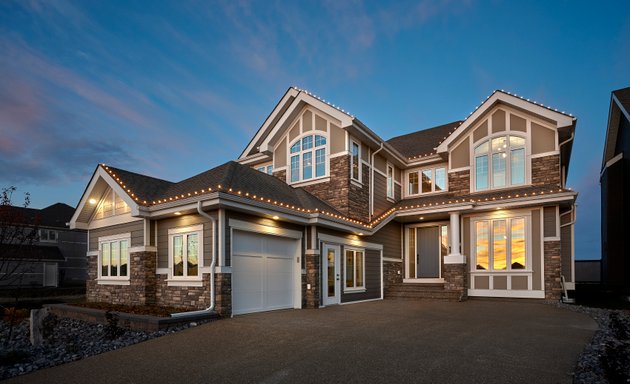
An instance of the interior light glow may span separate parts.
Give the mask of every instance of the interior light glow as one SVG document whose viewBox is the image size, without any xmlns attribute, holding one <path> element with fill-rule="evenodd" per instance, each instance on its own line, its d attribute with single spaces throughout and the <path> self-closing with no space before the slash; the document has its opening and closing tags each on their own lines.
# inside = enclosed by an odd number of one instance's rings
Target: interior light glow
<svg viewBox="0 0 630 384">
<path fill-rule="evenodd" d="M 174 213 L 177 217 L 178 216 L 182 214 L 182 213 L 178 211 Z"/>
<path fill-rule="evenodd" d="M 97 203 L 97 200 L 93 198 L 92 198 L 88 200 L 89 204 L 94 205 Z"/>
</svg>

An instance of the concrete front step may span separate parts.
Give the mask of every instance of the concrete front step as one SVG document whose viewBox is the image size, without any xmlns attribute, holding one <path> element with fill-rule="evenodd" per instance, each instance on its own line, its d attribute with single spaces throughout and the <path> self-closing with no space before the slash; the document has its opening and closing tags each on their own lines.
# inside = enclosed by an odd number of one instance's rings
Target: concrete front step
<svg viewBox="0 0 630 384">
<path fill-rule="evenodd" d="M 433 284 L 419 284 L 415 283 L 413 284 L 402 284 L 390 287 L 387 288 L 385 292 L 385 298 L 392 299 L 407 299 L 411 300 L 424 299 L 460 300 L 460 292 L 454 291 L 449 291 L 445 290 L 443 284 L 439 283 Z"/>
</svg>

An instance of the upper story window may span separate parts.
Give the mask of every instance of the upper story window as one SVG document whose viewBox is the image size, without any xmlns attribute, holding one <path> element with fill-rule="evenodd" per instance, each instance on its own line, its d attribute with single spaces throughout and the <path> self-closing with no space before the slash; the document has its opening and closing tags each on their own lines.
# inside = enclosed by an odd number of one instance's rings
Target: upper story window
<svg viewBox="0 0 630 384">
<path fill-rule="evenodd" d="M 130 212 L 130 207 L 125 203 L 123 199 L 118 196 L 111 188 L 105 194 L 98 206 L 96 212 L 95 219 L 100 219 L 108 217 L 122 214 Z"/>
<path fill-rule="evenodd" d="M 394 169 L 391 165 L 387 165 L 387 197 L 393 199 L 394 197 Z"/>
<path fill-rule="evenodd" d="M 326 146 L 327 142 L 326 137 L 319 135 L 308 135 L 296 140 L 290 147 L 290 183 L 308 180 L 325 176 L 327 174 L 326 169 Z"/>
<path fill-rule="evenodd" d="M 446 167 L 434 167 L 417 171 L 413 171 L 408 174 L 408 194 L 411 195 L 440 192 L 447 190 L 446 171 Z"/>
<path fill-rule="evenodd" d="M 351 179 L 355 180 L 360 182 L 360 147 L 358 143 L 352 141 L 351 144 Z"/>
<path fill-rule="evenodd" d="M 477 144 L 474 149 L 474 160 L 475 190 L 479 191 L 489 189 L 524 184 L 526 172 L 525 151 L 525 139 L 521 137 L 512 135 L 506 135 L 489 139 Z"/>
<path fill-rule="evenodd" d="M 273 166 L 271 165 L 267 165 L 265 166 L 261 166 L 257 167 L 257 170 L 264 173 L 271 175 L 272 175 L 273 171 Z"/>
<path fill-rule="evenodd" d="M 42 242 L 57 242 L 58 236 L 58 232 L 54 230 L 43 229 L 39 229 L 39 241 Z"/>
</svg>

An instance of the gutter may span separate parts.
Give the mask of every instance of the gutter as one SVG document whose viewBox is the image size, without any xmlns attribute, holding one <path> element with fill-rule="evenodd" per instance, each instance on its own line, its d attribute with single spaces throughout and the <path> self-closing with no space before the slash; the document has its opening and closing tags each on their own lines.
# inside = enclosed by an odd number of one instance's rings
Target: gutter
<svg viewBox="0 0 630 384">
<path fill-rule="evenodd" d="M 212 259 L 210 267 L 210 296 L 211 302 L 209 307 L 203 310 L 184 312 L 180 312 L 171 314 L 171 317 L 178 318 L 183 318 L 196 316 L 206 314 L 214 313 L 215 301 L 215 270 L 216 262 L 217 236 L 215 235 L 216 227 L 216 221 L 213 217 L 202 210 L 202 201 L 198 201 L 197 206 L 197 212 L 202 216 L 207 218 L 211 221 L 213 234 L 212 239 Z"/>
<path fill-rule="evenodd" d="M 380 148 L 371 154 L 371 162 L 370 189 L 370 193 L 369 220 L 371 223 L 374 207 L 373 209 L 374 201 L 374 165 L 375 155 L 379 152 L 384 149 L 384 144 L 382 141 L 380 144 Z"/>
</svg>

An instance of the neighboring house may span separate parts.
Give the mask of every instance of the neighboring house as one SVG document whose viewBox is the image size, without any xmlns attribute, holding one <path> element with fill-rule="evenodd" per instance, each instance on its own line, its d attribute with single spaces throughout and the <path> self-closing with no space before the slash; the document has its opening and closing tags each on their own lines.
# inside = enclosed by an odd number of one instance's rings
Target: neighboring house
<svg viewBox="0 0 630 384">
<path fill-rule="evenodd" d="M 630 294 L 630 259 L 627 227 L 625 227 L 625 220 L 630 213 L 630 205 L 624 201 L 630 193 L 630 87 L 612 92 L 600 179 L 602 204 L 601 218 L 602 244 L 602 284 L 612 289 L 622 289 Z"/>
<path fill-rule="evenodd" d="M 214 293 L 216 311 L 223 314 L 236 314 L 284 308 L 308 308 L 400 296 L 463 299 L 467 296 L 560 299 L 562 274 L 569 288 L 574 288 L 573 228 L 576 193 L 565 187 L 576 120 L 573 116 L 502 91 L 495 91 L 465 120 L 384 140 L 354 116 L 301 89 L 289 88 L 238 159 L 176 183 L 141 175 L 105 165 L 98 165 L 71 221 L 71 227 L 89 230 L 89 257 L 88 300 L 121 303 L 145 303 L 199 310 L 210 305 Z"/>
<path fill-rule="evenodd" d="M 32 245 L 23 243 L 0 244 L 2 259 L 11 261 L 4 266 L 10 270 L 9 264 L 16 263 L 20 265 L 16 273 L 23 271 L 21 286 L 45 286 L 56 287 L 60 285 L 81 285 L 85 283 L 86 277 L 86 263 L 87 233 L 83 230 L 70 230 L 68 224 L 76 209 L 63 203 L 57 203 L 42 209 L 35 209 L 11 206 L 6 208 L 12 210 L 12 217 L 20 217 L 22 223 L 26 223 L 28 228 L 37 228 L 38 233 Z M 11 286 L 17 286 L 19 281 L 11 278 L 0 278 L 0 285 Z M 7 272 L 3 269 L 0 273 Z"/>
</svg>

